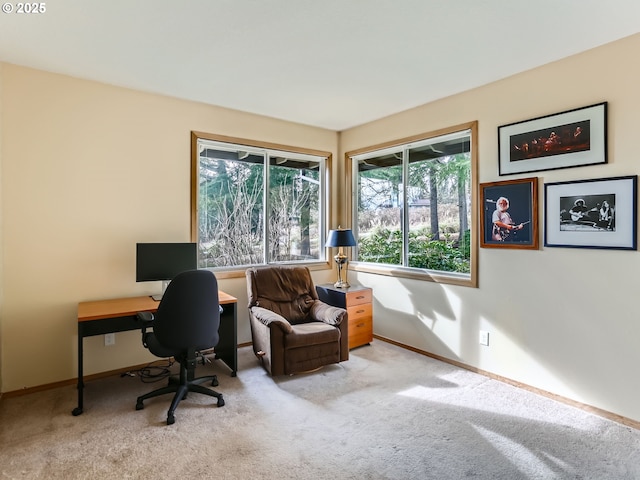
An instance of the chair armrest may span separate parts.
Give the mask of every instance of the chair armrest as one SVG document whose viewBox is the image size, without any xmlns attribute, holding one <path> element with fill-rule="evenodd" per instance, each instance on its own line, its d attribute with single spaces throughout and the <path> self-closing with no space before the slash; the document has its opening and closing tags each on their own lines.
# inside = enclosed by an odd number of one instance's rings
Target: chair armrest
<svg viewBox="0 0 640 480">
<path fill-rule="evenodd" d="M 152 332 L 148 332 L 147 329 L 152 327 L 155 319 L 153 312 L 148 312 L 138 312 L 135 319 L 141 323 L 142 343 L 145 348 L 149 348 L 148 343 L 148 336 L 153 334 Z"/>
<path fill-rule="evenodd" d="M 147 323 L 148 324 L 151 323 L 155 318 L 153 313 L 151 312 L 143 311 L 145 312 L 138 312 L 136 316 L 138 321 L 142 322 L 145 327 Z"/>
<path fill-rule="evenodd" d="M 291 333 L 293 330 L 291 324 L 285 318 L 278 314 L 270 310 L 264 308 L 262 307 L 254 306 L 250 307 L 250 311 L 254 318 L 265 325 L 271 327 L 277 326 L 285 333 Z"/>
<path fill-rule="evenodd" d="M 337 326 L 341 324 L 347 313 L 347 310 L 342 308 L 329 305 L 319 300 L 315 300 L 310 312 L 313 320 L 323 322 L 327 324 Z"/>
</svg>

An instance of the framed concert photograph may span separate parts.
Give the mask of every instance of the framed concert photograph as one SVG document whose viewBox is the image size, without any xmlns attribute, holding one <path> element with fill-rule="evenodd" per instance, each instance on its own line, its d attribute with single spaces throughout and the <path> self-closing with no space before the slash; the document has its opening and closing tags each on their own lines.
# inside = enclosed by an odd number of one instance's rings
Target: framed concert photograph
<svg viewBox="0 0 640 480">
<path fill-rule="evenodd" d="M 480 184 L 480 193 L 481 247 L 486 248 L 539 249 L 538 220 L 538 181 L 537 177 Z"/>
<path fill-rule="evenodd" d="M 499 176 L 523 173 L 607 163 L 607 101 L 602 103 L 541 117 L 509 124 L 498 127 Z"/>
<path fill-rule="evenodd" d="M 631 176 L 616 177 L 565 182 L 548 183 L 544 184 L 545 210 L 545 222 L 544 245 L 551 247 L 591 248 L 606 249 L 637 250 L 637 175 Z"/>
</svg>

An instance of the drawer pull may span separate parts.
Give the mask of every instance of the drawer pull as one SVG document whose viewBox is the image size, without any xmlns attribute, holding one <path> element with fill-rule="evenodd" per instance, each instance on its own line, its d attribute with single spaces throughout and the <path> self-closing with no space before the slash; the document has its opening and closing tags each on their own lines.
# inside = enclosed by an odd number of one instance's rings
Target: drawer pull
<svg viewBox="0 0 640 480">
<path fill-rule="evenodd" d="M 363 313 L 366 311 L 364 310 L 359 310 L 355 312 L 359 314 L 359 313 Z"/>
<path fill-rule="evenodd" d="M 363 322 L 358 324 L 357 323 L 356 327 L 364 327 L 365 325 L 365 323 Z"/>
<path fill-rule="evenodd" d="M 359 296 L 357 296 L 356 299 L 363 299 L 366 297 L 363 295 Z"/>
</svg>

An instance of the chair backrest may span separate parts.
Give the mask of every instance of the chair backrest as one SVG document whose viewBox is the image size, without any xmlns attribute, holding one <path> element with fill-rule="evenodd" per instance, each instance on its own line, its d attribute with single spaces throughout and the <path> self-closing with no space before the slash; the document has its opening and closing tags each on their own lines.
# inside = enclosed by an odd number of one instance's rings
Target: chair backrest
<svg viewBox="0 0 640 480">
<path fill-rule="evenodd" d="M 310 272 L 307 267 L 271 266 L 267 267 L 256 267 L 246 270 L 249 307 L 259 306 L 275 312 L 281 315 L 293 324 L 303 323 L 309 321 L 309 312 L 314 302 L 318 298 Z"/>
<path fill-rule="evenodd" d="M 218 331 L 220 320 L 218 288 L 217 279 L 211 271 L 205 270 L 193 270 L 180 273 L 168 285 L 160 303 L 154 320 L 153 331 L 158 341 L 165 347 L 180 350 L 194 348 L 201 350 L 214 347 L 219 341 Z"/>
</svg>

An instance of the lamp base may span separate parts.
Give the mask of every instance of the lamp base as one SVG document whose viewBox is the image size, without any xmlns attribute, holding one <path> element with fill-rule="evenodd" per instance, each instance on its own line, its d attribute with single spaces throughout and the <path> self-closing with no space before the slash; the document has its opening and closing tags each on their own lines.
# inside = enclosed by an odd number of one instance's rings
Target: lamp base
<svg viewBox="0 0 640 480">
<path fill-rule="evenodd" d="M 343 280 L 343 269 L 346 278 L 348 266 L 348 256 L 344 255 L 340 247 L 339 253 L 333 258 L 336 262 L 338 270 L 338 281 L 333 285 L 337 288 L 348 288 L 350 285 L 346 279 Z"/>
</svg>

